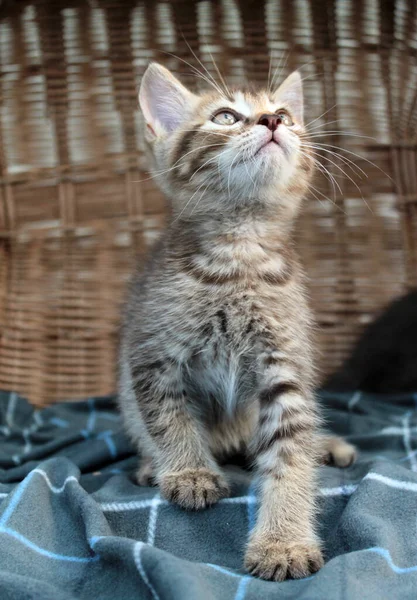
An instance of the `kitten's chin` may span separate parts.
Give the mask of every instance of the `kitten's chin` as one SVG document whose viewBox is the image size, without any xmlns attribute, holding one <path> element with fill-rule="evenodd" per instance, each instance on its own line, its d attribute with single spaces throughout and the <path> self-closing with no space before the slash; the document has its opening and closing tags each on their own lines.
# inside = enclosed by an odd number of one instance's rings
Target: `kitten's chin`
<svg viewBox="0 0 417 600">
<path fill-rule="evenodd" d="M 285 155 L 282 147 L 276 141 L 272 139 L 260 147 L 255 153 L 254 157 L 264 158 L 265 157 L 278 158 Z"/>
<path fill-rule="evenodd" d="M 273 188 L 275 190 L 285 188 L 289 181 L 295 175 L 296 167 L 294 158 L 288 156 L 284 148 L 275 142 L 271 141 L 262 146 L 255 154 L 250 161 L 246 162 L 243 169 L 241 169 L 241 176 L 251 180 L 257 183 L 259 187 Z"/>
</svg>

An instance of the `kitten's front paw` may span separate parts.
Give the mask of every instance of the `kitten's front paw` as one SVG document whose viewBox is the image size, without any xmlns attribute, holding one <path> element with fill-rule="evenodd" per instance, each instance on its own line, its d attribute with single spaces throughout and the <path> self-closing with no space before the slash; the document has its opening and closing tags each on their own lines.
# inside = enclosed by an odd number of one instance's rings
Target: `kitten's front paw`
<svg viewBox="0 0 417 600">
<path fill-rule="evenodd" d="M 249 542 L 245 558 L 245 568 L 251 574 L 267 580 L 282 581 L 288 577 L 297 578 L 303 578 L 317 571 L 323 566 L 324 562 L 319 545 L 315 543 L 287 543 L 276 541 L 270 538 L 260 536 L 259 538 L 255 538 Z"/>
<path fill-rule="evenodd" d="M 222 476 L 207 469 L 185 469 L 181 471 L 165 474 L 161 479 L 159 484 L 162 494 L 169 500 L 188 510 L 199 510 L 213 504 L 222 498 L 228 495 L 229 491 L 228 485 Z"/>
</svg>

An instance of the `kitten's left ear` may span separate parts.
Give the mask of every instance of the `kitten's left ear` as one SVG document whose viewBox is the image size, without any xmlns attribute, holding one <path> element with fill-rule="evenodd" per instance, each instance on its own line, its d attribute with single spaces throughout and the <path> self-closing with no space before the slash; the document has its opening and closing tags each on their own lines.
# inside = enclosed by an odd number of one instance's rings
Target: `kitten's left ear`
<svg viewBox="0 0 417 600">
<path fill-rule="evenodd" d="M 299 71 L 295 71 L 288 76 L 275 92 L 273 96 L 275 101 L 284 107 L 288 106 L 289 109 L 296 122 L 302 125 L 303 123 L 303 97 L 302 80 Z"/>
<path fill-rule="evenodd" d="M 174 131 L 187 117 L 196 100 L 196 96 L 193 94 L 174 77 L 169 70 L 157 63 L 151 63 L 145 72 L 142 80 L 139 95 L 139 102 L 147 124 L 148 130 L 153 137 L 162 135 Z"/>
</svg>

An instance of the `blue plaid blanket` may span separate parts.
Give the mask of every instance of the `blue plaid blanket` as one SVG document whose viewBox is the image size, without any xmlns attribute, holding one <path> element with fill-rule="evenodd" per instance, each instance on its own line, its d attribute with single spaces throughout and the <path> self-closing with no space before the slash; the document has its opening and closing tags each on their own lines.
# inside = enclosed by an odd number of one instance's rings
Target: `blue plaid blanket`
<svg viewBox="0 0 417 600">
<path fill-rule="evenodd" d="M 241 570 L 245 543 L 256 514 L 257 500 L 250 484 L 250 475 L 237 467 L 227 467 L 233 494 L 212 508 L 198 513 L 187 513 L 166 502 L 154 488 L 141 488 L 134 484 L 131 474 L 137 462 L 124 435 L 112 398 L 94 398 L 78 403 L 64 403 L 36 411 L 17 394 L 0 392 L 0 599 L 68 600 L 77 598 L 179 600 L 251 600 L 279 598 L 316 599 L 404 599 L 417 597 L 417 396 L 381 396 L 321 393 L 330 428 L 346 436 L 362 450 L 359 462 L 347 471 L 325 466 L 320 471 L 320 525 L 328 562 L 320 572 L 306 579 L 281 583 L 267 582 L 247 575 Z"/>
</svg>

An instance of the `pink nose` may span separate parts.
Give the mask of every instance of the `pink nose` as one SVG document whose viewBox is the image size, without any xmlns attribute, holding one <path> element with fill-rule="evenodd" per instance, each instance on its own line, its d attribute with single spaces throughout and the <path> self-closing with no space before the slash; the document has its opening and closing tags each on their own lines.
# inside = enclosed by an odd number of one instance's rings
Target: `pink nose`
<svg viewBox="0 0 417 600">
<path fill-rule="evenodd" d="M 274 132 L 277 128 L 279 124 L 281 121 L 278 115 L 272 114 L 263 114 L 259 119 L 258 124 L 262 125 L 266 127 L 271 131 Z"/>
</svg>

